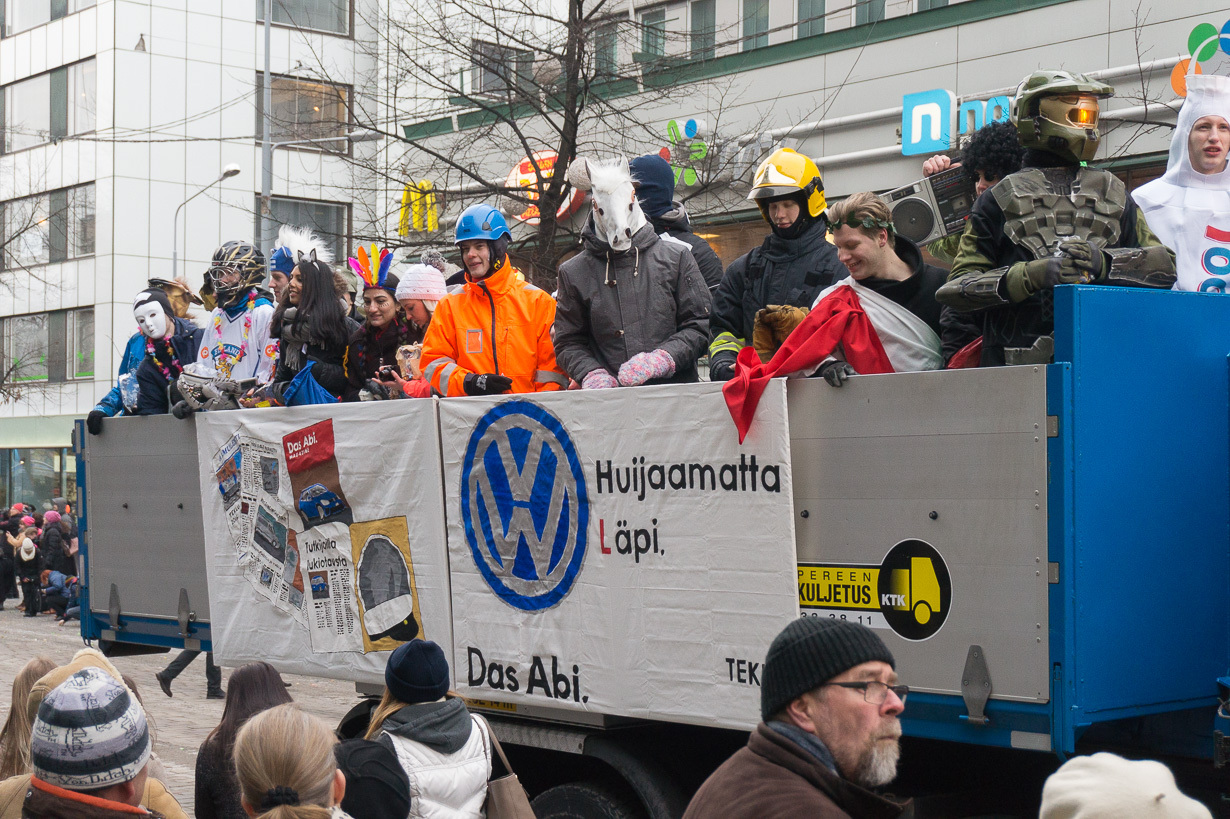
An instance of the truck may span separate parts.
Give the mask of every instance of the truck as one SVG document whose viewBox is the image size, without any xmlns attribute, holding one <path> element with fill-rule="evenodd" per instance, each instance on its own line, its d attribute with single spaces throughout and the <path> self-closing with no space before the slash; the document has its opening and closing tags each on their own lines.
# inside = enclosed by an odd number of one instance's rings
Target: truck
<svg viewBox="0 0 1230 819">
<path fill-rule="evenodd" d="M 451 649 L 456 687 L 494 726 L 539 816 L 679 817 L 699 783 L 743 743 L 757 720 L 759 672 L 769 637 L 793 615 L 852 619 L 875 628 L 895 655 L 901 680 L 910 685 L 901 770 L 890 791 L 915 798 L 918 816 L 1029 815 L 1036 812 L 1042 782 L 1066 757 L 1098 750 L 1167 761 L 1186 790 L 1221 811 L 1230 741 L 1225 712 L 1230 690 L 1230 301 L 1218 295 L 1067 285 L 1054 290 L 1054 364 L 854 377 L 838 390 L 819 379 L 788 380 L 766 391 L 749 439 L 759 450 L 739 446 L 716 384 L 618 390 L 600 407 L 575 394 L 394 402 L 345 408 L 266 409 L 195 416 L 116 419 L 97 437 L 76 428 L 83 575 L 81 636 L 114 652 L 199 648 L 241 662 L 249 636 L 288 619 L 276 606 L 319 612 L 330 578 L 305 570 L 306 584 L 262 591 L 273 601 L 253 619 L 242 610 L 261 580 L 241 578 L 223 516 L 239 465 L 222 442 L 227 434 L 370 416 L 373 429 L 404 412 L 426 414 L 415 436 L 435 454 L 396 468 L 389 456 L 366 456 L 345 488 L 329 477 L 316 482 L 354 513 L 353 540 L 371 536 L 361 505 L 386 494 L 380 482 L 404 471 L 416 504 L 387 538 L 406 541 L 420 627 Z M 310 656 L 307 638 L 287 638 L 294 651 L 270 660 L 282 670 L 354 679 L 360 699 L 338 731 L 361 734 L 379 687 L 381 635 L 358 632 L 364 651 Z M 322 540 L 314 509 L 288 527 L 292 555 Z M 590 638 L 544 637 L 569 606 L 583 615 L 566 622 Z M 624 667 L 593 670 L 585 662 L 603 652 L 630 659 Z M 543 465 L 577 484 L 520 480 Z M 720 569 L 741 553 L 739 584 L 723 588 Z M 600 580 L 611 585 L 606 596 L 585 597 Z M 267 462 L 252 480 L 272 481 Z M 414 528 L 438 514 L 438 529 Z"/>
</svg>

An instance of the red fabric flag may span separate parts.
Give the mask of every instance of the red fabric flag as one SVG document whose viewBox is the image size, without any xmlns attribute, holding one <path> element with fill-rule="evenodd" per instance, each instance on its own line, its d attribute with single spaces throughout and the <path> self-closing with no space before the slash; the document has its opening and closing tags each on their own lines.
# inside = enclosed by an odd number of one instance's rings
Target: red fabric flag
<svg viewBox="0 0 1230 819">
<path fill-rule="evenodd" d="M 841 344 L 847 362 L 860 374 L 893 373 L 894 369 L 870 320 L 863 310 L 857 294 L 847 285 L 836 289 L 817 304 L 768 362 L 762 363 L 752 347 L 744 347 L 737 356 L 735 376 L 723 386 L 723 394 L 742 443 L 751 425 L 756 407 L 770 379 L 778 375 L 788 375 L 816 367 Z"/>
</svg>

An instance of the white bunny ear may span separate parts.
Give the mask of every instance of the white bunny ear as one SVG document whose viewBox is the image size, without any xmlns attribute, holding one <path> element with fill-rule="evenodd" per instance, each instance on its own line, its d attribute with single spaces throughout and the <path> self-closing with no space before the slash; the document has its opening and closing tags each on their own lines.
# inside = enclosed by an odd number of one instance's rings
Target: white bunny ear
<svg viewBox="0 0 1230 819">
<path fill-rule="evenodd" d="M 575 188 L 579 190 L 588 191 L 592 187 L 589 174 L 588 162 L 585 157 L 578 157 L 569 165 L 566 176 L 566 180 Z"/>
</svg>

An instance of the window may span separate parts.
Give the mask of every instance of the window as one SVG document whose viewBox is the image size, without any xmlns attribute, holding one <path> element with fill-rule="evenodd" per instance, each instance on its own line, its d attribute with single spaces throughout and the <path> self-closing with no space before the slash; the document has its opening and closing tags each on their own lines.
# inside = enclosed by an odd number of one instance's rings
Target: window
<svg viewBox="0 0 1230 819">
<path fill-rule="evenodd" d="M 612 23 L 602 25 L 595 29 L 593 41 L 595 73 L 600 76 L 610 76 L 616 74 L 618 63 L 618 31 L 617 24 Z"/>
<path fill-rule="evenodd" d="M 49 313 L 10 317 L 4 320 L 4 349 L 6 354 L 7 378 L 18 383 L 48 380 L 49 371 L 48 358 L 50 352 L 48 327 Z"/>
<path fill-rule="evenodd" d="M 94 378 L 94 309 L 87 309 L 68 311 L 68 378 L 73 379 Z"/>
<path fill-rule="evenodd" d="M 272 196 L 270 203 L 271 218 L 275 224 L 284 224 L 310 228 L 329 243 L 335 259 L 345 260 L 350 254 L 348 239 L 349 231 L 349 205 L 318 201 Z M 258 194 L 256 199 L 254 235 L 260 235 L 260 202 Z"/>
<path fill-rule="evenodd" d="M 856 0 L 856 25 L 860 25 L 868 23 L 881 21 L 885 19 L 885 0 Z"/>
<path fill-rule="evenodd" d="M 67 67 L 67 101 L 66 134 L 80 134 L 95 131 L 96 91 L 95 60 L 89 60 Z"/>
<path fill-rule="evenodd" d="M 93 255 L 95 251 L 95 185 L 89 184 L 68 190 L 67 201 L 66 252 L 67 258 L 79 258 Z"/>
<path fill-rule="evenodd" d="M 49 199 L 48 195 L 39 195 L 5 203 L 3 210 L 4 218 L 4 269 L 21 269 L 48 263 L 50 259 L 50 226 L 48 217 Z"/>
<path fill-rule="evenodd" d="M 350 89 L 346 86 L 286 77 L 273 76 L 272 80 L 271 99 L 271 139 L 275 142 L 302 140 L 321 140 L 320 142 L 299 144 L 293 147 L 309 150 L 330 150 L 349 153 L 351 143 L 345 138 L 349 128 L 349 107 Z M 263 131 L 263 74 L 257 74 L 256 91 L 256 133 Z"/>
<path fill-rule="evenodd" d="M 694 0 L 690 5 L 691 20 L 690 31 L 690 51 L 693 59 L 712 59 L 715 55 L 716 28 L 715 23 L 715 0 Z"/>
<path fill-rule="evenodd" d="M 273 0 L 273 23 L 340 34 L 347 34 L 349 29 L 350 7 L 349 0 Z M 264 21 L 265 0 L 256 0 L 256 18 L 260 23 Z"/>
<path fill-rule="evenodd" d="M 4 153 L 16 151 L 50 141 L 51 115 L 50 74 L 44 74 L 15 83 L 4 88 Z"/>
<path fill-rule="evenodd" d="M 3 35 L 8 36 L 35 27 L 95 5 L 96 0 L 3 0 L 4 10 Z"/>
<path fill-rule="evenodd" d="M 5 86 L 3 92 L 4 153 L 15 151 L 47 143 L 56 139 L 93 131 L 95 127 L 96 87 L 95 60 L 88 60 Z"/>
<path fill-rule="evenodd" d="M 927 11 L 948 6 L 948 0 L 918 0 L 918 12 Z"/>
<path fill-rule="evenodd" d="M 94 378 L 94 312 L 92 307 L 10 317 L 4 319 L 0 336 L 3 345 L 5 366 L 0 378 L 19 383 L 44 382 L 61 382 L 66 380 Z"/>
<path fill-rule="evenodd" d="M 824 33 L 824 0 L 798 0 L 798 13 L 797 38 L 803 38 Z M 919 0 L 924 3 L 927 0 Z"/>
<path fill-rule="evenodd" d="M 93 183 L 10 201 L 3 204 L 3 269 L 19 269 L 93 255 L 94 251 L 95 190 Z"/>
<path fill-rule="evenodd" d="M 472 87 L 475 93 L 505 96 L 516 94 L 528 96 L 533 95 L 534 83 L 532 73 L 533 53 L 484 41 L 475 40 L 472 44 L 471 58 L 472 68 Z"/>
<path fill-rule="evenodd" d="M 663 7 L 642 13 L 640 21 L 642 26 L 641 37 L 641 53 L 645 59 L 661 58 L 665 53 L 666 27 L 666 11 Z"/>
<path fill-rule="evenodd" d="M 769 0 L 744 0 L 743 13 L 743 50 L 746 51 L 767 46 L 768 42 L 769 14 Z"/>
</svg>

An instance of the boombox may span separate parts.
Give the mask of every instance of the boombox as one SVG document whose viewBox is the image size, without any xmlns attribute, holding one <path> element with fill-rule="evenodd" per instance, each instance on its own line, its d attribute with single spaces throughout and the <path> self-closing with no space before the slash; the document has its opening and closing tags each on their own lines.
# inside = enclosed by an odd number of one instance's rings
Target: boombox
<svg viewBox="0 0 1230 819">
<path fill-rule="evenodd" d="M 976 196 L 974 184 L 963 169 L 958 166 L 881 195 L 881 199 L 889 206 L 896 232 L 919 245 L 925 244 L 963 230 Z"/>
</svg>

